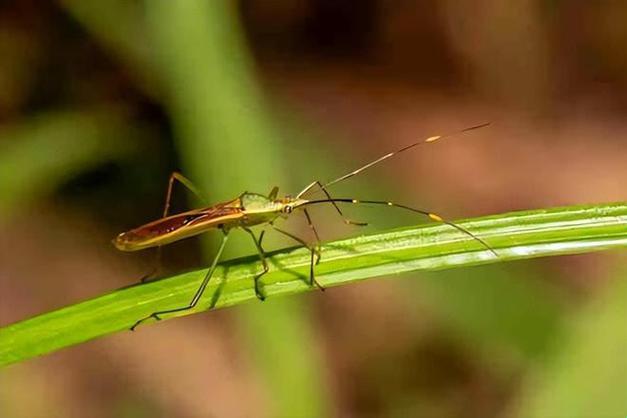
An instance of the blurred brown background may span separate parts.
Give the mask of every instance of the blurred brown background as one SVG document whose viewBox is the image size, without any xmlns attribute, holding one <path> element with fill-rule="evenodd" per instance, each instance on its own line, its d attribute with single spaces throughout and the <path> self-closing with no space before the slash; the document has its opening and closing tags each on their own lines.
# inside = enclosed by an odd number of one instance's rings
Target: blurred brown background
<svg viewBox="0 0 627 418">
<path fill-rule="evenodd" d="M 226 200 L 245 190 L 267 193 L 274 184 L 291 193 L 314 179 L 332 179 L 362 163 L 417 139 L 491 121 L 492 127 L 396 159 L 338 187 L 338 195 L 399 200 L 437 211 L 452 219 L 534 208 L 625 200 L 627 179 L 627 3 L 618 1 L 376 1 L 299 0 L 94 2 L 2 1 L 0 9 L 0 326 L 83 300 L 135 282 L 151 267 L 152 254 L 120 254 L 109 243 L 114 234 L 160 216 L 168 173 L 177 168 L 199 183 L 211 202 Z M 626 324 L 604 311 L 611 301 L 624 304 L 625 255 L 612 252 L 513 263 L 448 272 L 407 275 L 183 318 L 96 340 L 0 370 L 0 417 L 268 417 L 291 416 L 392 417 L 608 417 L 627 412 Z M 206 264 L 212 250 L 195 239 L 165 249 L 166 270 L 173 272 Z M 354 209 L 350 215 L 372 222 L 365 233 L 415 222 L 409 217 L 373 209 Z M 365 232 L 343 226 L 330 210 L 316 214 L 324 240 Z M 233 245 L 228 257 L 253 253 L 246 239 Z M 189 206 L 183 191 L 174 202 L 179 210 Z"/>
</svg>

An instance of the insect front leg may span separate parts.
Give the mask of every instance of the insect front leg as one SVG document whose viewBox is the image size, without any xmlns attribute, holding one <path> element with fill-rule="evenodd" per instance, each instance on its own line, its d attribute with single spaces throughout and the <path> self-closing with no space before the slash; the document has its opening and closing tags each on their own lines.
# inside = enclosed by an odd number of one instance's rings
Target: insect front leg
<svg viewBox="0 0 627 418">
<path fill-rule="evenodd" d="M 208 284 L 208 283 L 214 272 L 225 247 L 228 237 L 228 230 L 222 230 L 224 235 L 216 256 L 215 256 L 210 268 L 204 277 L 202 282 L 189 304 L 183 307 L 154 312 L 148 316 L 137 321 L 130 329 L 132 332 L 138 326 L 147 320 L 153 318 L 156 320 L 162 320 L 162 315 L 186 311 L 195 308 L 198 302 L 202 296 Z"/>
<path fill-rule="evenodd" d="M 242 228 L 248 233 L 249 233 L 254 242 L 256 247 L 258 251 L 259 256 L 263 266 L 263 271 L 254 277 L 254 288 L 257 298 L 264 302 L 265 297 L 260 290 L 259 283 L 259 279 L 269 271 L 269 267 L 266 259 L 265 252 L 263 249 L 261 244 L 265 231 L 261 232 L 258 241 L 253 232 L 253 231 L 246 227 Z"/>
<path fill-rule="evenodd" d="M 316 240 L 316 260 L 315 264 L 317 265 L 319 263 L 321 256 L 320 245 L 320 241 L 321 241 L 318 233 L 315 227 L 307 210 L 303 209 L 304 213 L 306 217 L 308 224 L 311 229 L 312 230 Z"/>
<path fill-rule="evenodd" d="M 303 189 L 296 197 L 299 198 L 309 192 L 313 187 L 317 186 L 322 191 L 338 213 L 346 224 L 358 226 L 367 226 L 369 223 L 365 222 L 356 221 L 346 218 L 337 203 L 335 202 L 326 188 L 319 180 L 316 180 Z"/>
<path fill-rule="evenodd" d="M 274 230 L 285 235 L 298 242 L 310 250 L 311 257 L 310 260 L 310 286 L 316 285 L 322 292 L 326 289 L 316 280 L 315 276 L 314 267 L 315 263 L 314 259 L 317 252 L 316 248 L 311 246 L 300 238 L 294 235 L 275 226 L 274 224 L 270 223 L 270 224 Z"/>
</svg>

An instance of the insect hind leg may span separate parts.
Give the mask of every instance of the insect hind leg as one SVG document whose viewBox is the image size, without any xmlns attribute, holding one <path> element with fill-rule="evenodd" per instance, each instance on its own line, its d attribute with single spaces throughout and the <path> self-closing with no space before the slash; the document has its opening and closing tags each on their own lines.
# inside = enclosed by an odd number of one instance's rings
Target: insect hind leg
<svg viewBox="0 0 627 418">
<path fill-rule="evenodd" d="M 160 273 L 162 269 L 162 246 L 158 246 L 155 251 L 154 265 L 149 272 L 143 275 L 140 279 L 140 283 L 147 283 L 154 280 Z"/>
<path fill-rule="evenodd" d="M 204 200 L 198 188 L 194 185 L 192 181 L 178 172 L 174 171 L 169 177 L 168 184 L 162 217 L 167 217 L 169 212 L 174 185 L 175 181 L 176 181 L 184 186 L 189 190 L 199 199 L 204 202 Z M 153 280 L 162 270 L 162 246 L 157 246 L 155 253 L 155 258 L 154 265 L 149 272 L 143 275 L 140 279 L 140 283 L 145 283 Z"/>
<path fill-rule="evenodd" d="M 228 231 L 223 230 L 224 235 L 216 256 L 215 256 L 210 268 L 204 277 L 202 282 L 189 304 L 185 306 L 177 308 L 159 311 L 153 313 L 135 322 L 135 324 L 129 329 L 133 331 L 141 324 L 150 319 L 161 320 L 163 315 L 191 310 L 196 307 L 206 288 L 210 279 L 215 271 L 217 264 L 222 254 L 228 238 Z"/>
<path fill-rule="evenodd" d="M 168 185 L 163 213 L 163 217 L 167 217 L 169 211 L 173 189 L 175 180 L 184 186 L 190 191 L 199 199 L 204 202 L 205 200 L 199 190 L 192 181 L 178 172 L 174 170 L 171 174 L 168 181 Z"/>
</svg>

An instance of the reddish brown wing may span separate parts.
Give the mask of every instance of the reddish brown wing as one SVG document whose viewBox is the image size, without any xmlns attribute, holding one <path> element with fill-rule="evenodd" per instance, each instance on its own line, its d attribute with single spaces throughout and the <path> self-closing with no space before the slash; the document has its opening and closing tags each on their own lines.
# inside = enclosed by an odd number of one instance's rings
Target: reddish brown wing
<svg viewBox="0 0 627 418">
<path fill-rule="evenodd" d="M 154 221 L 118 235 L 114 241 L 117 248 L 126 251 L 132 251 L 164 244 L 198 234 L 220 224 L 221 222 L 225 223 L 240 216 L 242 212 L 238 201 L 232 201 L 205 208 L 181 213 Z"/>
<path fill-rule="evenodd" d="M 186 226 L 190 227 L 199 222 L 206 221 L 210 219 L 220 218 L 226 216 L 238 214 L 241 209 L 230 207 L 216 207 L 218 206 L 205 209 L 186 212 L 161 219 L 139 227 L 128 232 L 136 235 L 142 238 L 147 238 L 167 234 Z"/>
</svg>

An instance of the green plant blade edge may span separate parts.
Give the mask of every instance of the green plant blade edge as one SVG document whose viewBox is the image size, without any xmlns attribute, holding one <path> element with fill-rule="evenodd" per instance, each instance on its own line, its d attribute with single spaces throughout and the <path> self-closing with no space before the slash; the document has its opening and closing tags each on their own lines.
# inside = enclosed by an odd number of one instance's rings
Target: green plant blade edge
<svg viewBox="0 0 627 418">
<path fill-rule="evenodd" d="M 400 229 L 328 243 L 322 246 L 322 258 L 316 269 L 317 280 L 327 288 L 364 279 L 419 270 L 435 270 L 554 255 L 572 254 L 627 247 L 627 202 L 591 206 L 577 206 L 510 213 L 466 220 L 457 222 L 489 243 L 498 254 L 497 258 L 474 240 L 447 225 L 437 224 Z M 139 319 L 159 310 L 183 306 L 188 303 L 206 272 L 204 269 L 117 290 L 99 297 L 0 328 L 0 366 L 14 363 L 118 331 L 126 331 Z M 253 278 L 262 268 L 256 255 L 220 263 L 202 299 L 193 311 L 180 312 L 179 316 L 209 309 L 231 306 L 256 299 L 253 287 Z M 262 290 L 268 298 L 313 290 L 308 283 L 310 255 L 305 248 L 292 248 L 273 252 L 269 258 L 270 272 L 262 278 Z M 148 321 L 134 332 L 154 322 Z"/>
</svg>

